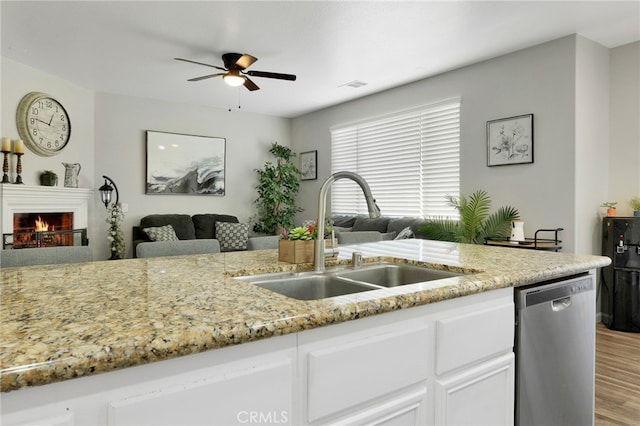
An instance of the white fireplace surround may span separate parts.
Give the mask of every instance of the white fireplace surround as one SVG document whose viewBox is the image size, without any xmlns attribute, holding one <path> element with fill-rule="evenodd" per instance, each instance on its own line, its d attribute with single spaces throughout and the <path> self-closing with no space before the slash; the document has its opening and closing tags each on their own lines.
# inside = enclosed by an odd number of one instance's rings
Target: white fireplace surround
<svg viewBox="0 0 640 426">
<path fill-rule="evenodd" d="M 73 229 L 88 228 L 89 206 L 89 201 L 95 194 L 93 190 L 86 188 L 75 188 L 40 186 L 35 186 L 12 184 L 0 184 L 0 195 L 2 207 L 2 233 L 13 233 L 13 219 L 14 213 L 50 213 L 73 212 Z"/>
</svg>

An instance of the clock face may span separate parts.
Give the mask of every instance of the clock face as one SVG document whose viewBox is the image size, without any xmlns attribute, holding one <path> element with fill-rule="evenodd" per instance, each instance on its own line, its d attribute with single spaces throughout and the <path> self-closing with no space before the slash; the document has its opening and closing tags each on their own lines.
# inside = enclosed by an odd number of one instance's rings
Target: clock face
<svg viewBox="0 0 640 426">
<path fill-rule="evenodd" d="M 17 122 L 18 131 L 28 147 L 38 155 L 47 156 L 55 155 L 64 149 L 69 141 L 71 130 L 71 124 L 67 113 L 63 106 L 55 99 L 43 93 L 31 92 L 22 99 L 18 107 Z"/>
</svg>

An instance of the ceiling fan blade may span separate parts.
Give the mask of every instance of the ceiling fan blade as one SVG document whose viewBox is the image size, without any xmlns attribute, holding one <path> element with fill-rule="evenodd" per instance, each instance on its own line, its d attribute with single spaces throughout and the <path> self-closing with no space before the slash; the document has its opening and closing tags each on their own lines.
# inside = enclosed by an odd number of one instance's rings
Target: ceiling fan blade
<svg viewBox="0 0 640 426">
<path fill-rule="evenodd" d="M 243 54 L 240 58 L 235 61 L 235 65 L 241 70 L 243 70 L 247 68 L 252 65 L 252 64 L 258 60 L 258 58 L 248 54 Z"/>
<path fill-rule="evenodd" d="M 261 89 L 254 83 L 254 82 L 247 77 L 245 75 L 245 81 L 244 85 L 249 91 L 253 91 Z"/>
<path fill-rule="evenodd" d="M 270 72 L 258 71 L 251 70 L 246 72 L 246 74 L 251 76 L 278 79 L 293 81 L 297 79 L 296 75 L 279 73 Z"/>
<path fill-rule="evenodd" d="M 217 74 L 212 74 L 189 79 L 186 81 L 198 81 L 214 77 L 218 76 L 222 76 L 226 74 L 227 73 L 215 73 Z"/>
<path fill-rule="evenodd" d="M 208 64 L 195 61 L 187 59 L 181 58 L 174 58 L 175 60 L 182 61 L 195 64 L 206 66 L 218 69 L 223 71 L 227 71 L 226 69 L 218 66 Z"/>
</svg>

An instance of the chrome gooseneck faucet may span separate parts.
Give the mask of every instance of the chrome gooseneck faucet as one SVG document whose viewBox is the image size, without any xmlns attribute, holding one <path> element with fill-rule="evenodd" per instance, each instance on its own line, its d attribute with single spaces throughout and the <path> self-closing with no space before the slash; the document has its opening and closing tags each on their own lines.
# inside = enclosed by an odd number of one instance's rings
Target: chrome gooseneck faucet
<svg viewBox="0 0 640 426">
<path fill-rule="evenodd" d="M 346 178 L 354 181 L 361 187 L 366 201 L 370 218 L 376 218 L 380 217 L 380 209 L 376 204 L 369 187 L 366 181 L 359 175 L 355 173 L 346 171 L 341 171 L 333 174 L 326 179 L 322 185 L 320 190 L 318 204 L 318 214 L 317 233 L 318 237 L 315 241 L 314 262 L 314 267 L 315 271 L 324 271 L 325 265 L 325 258 L 324 254 L 325 246 L 324 238 L 326 207 L 326 200 L 328 191 L 331 185 L 337 180 Z"/>
</svg>

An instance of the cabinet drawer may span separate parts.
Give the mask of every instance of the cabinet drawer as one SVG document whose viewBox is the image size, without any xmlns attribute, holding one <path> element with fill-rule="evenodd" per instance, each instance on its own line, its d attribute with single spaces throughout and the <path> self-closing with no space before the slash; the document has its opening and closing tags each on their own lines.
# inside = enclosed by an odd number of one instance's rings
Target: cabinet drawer
<svg viewBox="0 0 640 426">
<path fill-rule="evenodd" d="M 312 350 L 307 354 L 307 413 L 308 421 L 312 422 L 318 419 L 427 379 L 430 344 L 426 324 L 423 328 L 377 335 L 344 341 L 340 344 L 332 345 L 328 348 Z"/>
<path fill-rule="evenodd" d="M 476 310 L 436 321 L 436 374 L 440 375 L 464 365 L 485 359 L 493 355 L 512 350 L 514 341 L 514 303 L 506 300 L 504 303 L 484 309 Z"/>
</svg>

